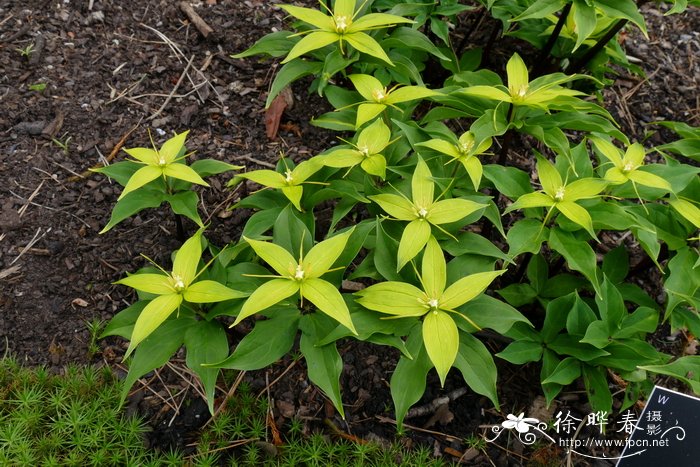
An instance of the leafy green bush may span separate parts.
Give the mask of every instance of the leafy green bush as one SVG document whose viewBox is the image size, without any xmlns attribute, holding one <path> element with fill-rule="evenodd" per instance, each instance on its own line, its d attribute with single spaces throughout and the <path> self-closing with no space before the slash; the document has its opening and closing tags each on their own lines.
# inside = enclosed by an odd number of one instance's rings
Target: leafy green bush
<svg viewBox="0 0 700 467">
<path fill-rule="evenodd" d="M 514 364 L 541 362 L 542 389 L 550 402 L 566 386 L 582 376 L 594 411 L 612 411 L 612 397 L 607 376 L 611 371 L 627 381 L 625 408 L 647 391 L 655 373 L 671 375 L 700 390 L 700 356 L 675 357 L 660 352 L 645 341 L 662 320 L 698 333 L 700 261 L 695 243 L 700 222 L 700 169 L 683 158 L 697 159 L 697 129 L 676 123 L 665 124 L 681 134 L 682 140 L 653 149 L 628 140 L 610 114 L 572 86 L 584 79 L 601 86 L 605 83 L 592 75 L 557 73 L 535 75 L 517 53 L 506 63 L 506 84 L 496 72 L 479 68 L 480 52 L 454 50 L 448 36 L 450 18 L 464 9 L 452 1 L 424 8 L 396 0 L 339 0 L 318 10 L 283 6 L 297 20 L 297 33 L 275 32 L 237 56 L 260 54 L 286 57 L 274 83 L 267 103 L 288 83 L 312 73 L 316 78 L 310 89 L 320 91 L 336 110 L 313 120 L 320 127 L 355 132 L 345 143 L 297 164 L 283 157 L 274 170 L 255 170 L 233 177 L 231 187 L 246 180 L 264 187 L 236 204 L 255 211 L 244 225 L 240 240 L 221 248 L 208 244 L 200 230 L 175 256 L 173 272 L 152 271 L 119 281 L 140 290 L 140 300 L 116 316 L 103 334 L 130 338 L 133 355 L 124 391 L 140 376 L 164 363 L 184 343 L 188 364 L 203 380 L 212 410 L 215 384 L 220 369 L 256 370 L 270 365 L 292 349 L 297 335 L 310 378 L 344 415 L 339 380 L 343 365 L 336 343 L 347 337 L 396 348 L 402 353 L 390 380 L 399 428 L 409 408 L 423 396 L 427 373 L 435 366 L 442 385 L 453 366 L 475 392 L 485 395 L 498 407 L 497 373 L 492 354 L 475 333 L 488 328 L 514 341 L 496 355 Z M 603 62 L 612 57 L 595 44 L 606 45 L 621 20 L 645 28 L 634 2 L 489 0 L 485 6 L 505 24 L 516 23 L 525 40 L 527 21 L 543 21 L 561 9 L 557 25 L 573 17 L 579 35 L 575 38 L 552 31 L 554 44 L 574 42 L 570 53 L 586 48 Z M 664 306 L 630 278 L 639 273 L 628 266 L 631 254 L 645 254 L 663 275 Z M 251 329 L 230 351 L 224 323 L 237 324 L 255 314 L 258 319 L 245 322 Z M 422 72 L 428 66 L 442 65 L 448 78 L 443 82 L 426 83 Z M 527 160 L 514 157 L 512 149 L 518 140 L 535 146 Z M 364 289 L 354 294 L 342 287 L 345 280 L 360 282 Z M 174 277 L 186 256 L 187 280 Z M 332 214 L 321 218 L 319 208 L 331 202 Z M 676 1 L 673 12 L 682 11 L 687 2 Z M 184 251 L 202 245 L 195 255 Z M 204 251 L 212 259 L 200 261 Z M 600 42 L 587 44 L 600 34 Z"/>
</svg>

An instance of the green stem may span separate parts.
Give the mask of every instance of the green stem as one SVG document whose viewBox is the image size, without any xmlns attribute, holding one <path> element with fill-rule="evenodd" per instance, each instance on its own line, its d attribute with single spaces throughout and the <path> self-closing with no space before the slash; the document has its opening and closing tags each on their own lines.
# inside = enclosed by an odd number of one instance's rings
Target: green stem
<svg viewBox="0 0 700 467">
<path fill-rule="evenodd" d="M 499 155 L 498 164 L 503 166 L 507 160 L 507 156 L 513 137 L 513 130 L 509 128 L 504 136 L 503 143 Z M 510 102 L 507 114 L 508 127 L 512 123 L 514 111 L 514 105 Z"/>
</svg>

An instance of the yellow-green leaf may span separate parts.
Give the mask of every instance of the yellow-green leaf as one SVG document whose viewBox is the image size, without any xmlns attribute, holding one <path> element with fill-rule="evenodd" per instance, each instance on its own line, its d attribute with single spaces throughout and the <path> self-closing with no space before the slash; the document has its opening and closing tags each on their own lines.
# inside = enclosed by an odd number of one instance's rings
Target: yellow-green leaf
<svg viewBox="0 0 700 467">
<path fill-rule="evenodd" d="M 260 286 L 251 294 L 243 305 L 239 314 L 231 327 L 235 326 L 244 319 L 277 303 L 291 296 L 300 290 L 300 282 L 289 279 L 273 279 Z"/>
<path fill-rule="evenodd" d="M 423 248 L 426 244 L 431 234 L 431 229 L 428 221 L 421 219 L 417 219 L 408 223 L 403 232 L 399 245 L 397 257 L 397 271 L 403 268 L 405 264 L 416 256 Z"/>
<path fill-rule="evenodd" d="M 304 257 L 302 263 L 302 268 L 305 273 L 305 278 L 316 278 L 326 273 L 331 267 L 344 250 L 349 238 L 353 234 L 354 227 L 343 233 L 338 234 L 315 245 Z"/>
<path fill-rule="evenodd" d="M 257 170 L 237 175 L 243 178 L 245 178 L 261 185 L 273 188 L 280 188 L 286 185 L 285 177 L 279 173 L 271 170 Z"/>
<path fill-rule="evenodd" d="M 368 198 L 375 202 L 386 212 L 391 216 L 399 220 L 411 221 L 418 217 L 414 206 L 412 203 L 400 196 L 392 194 L 381 194 L 377 195 L 368 196 Z"/>
<path fill-rule="evenodd" d="M 293 277 L 298 263 L 296 259 L 285 249 L 277 244 L 255 240 L 243 237 L 246 242 L 248 242 L 257 255 L 278 273 L 283 276 Z"/>
<path fill-rule="evenodd" d="M 637 167 L 643 164 L 645 155 L 645 151 L 643 146 L 639 143 L 634 143 L 628 147 L 625 154 L 623 159 L 623 163 L 631 163 L 633 167 Z"/>
<path fill-rule="evenodd" d="M 394 65 L 383 49 L 375 39 L 363 32 L 353 32 L 342 35 L 343 39 L 349 43 L 353 47 L 360 52 L 365 53 L 381 60 L 392 66 Z"/>
<path fill-rule="evenodd" d="M 455 144 L 449 142 L 441 139 L 432 139 L 427 141 L 415 144 L 419 147 L 426 147 L 454 158 L 458 158 L 462 156 L 462 155 L 458 150 Z"/>
<path fill-rule="evenodd" d="M 156 179 L 162 175 L 162 170 L 159 166 L 147 165 L 137 170 L 129 179 L 123 191 L 117 200 L 120 200 L 129 193 L 139 188 Z"/>
<path fill-rule="evenodd" d="M 493 271 L 477 273 L 461 278 L 446 289 L 439 300 L 439 307 L 446 310 L 452 310 L 475 298 L 479 295 L 498 277 L 507 271 L 504 270 Z"/>
<path fill-rule="evenodd" d="M 540 207 L 550 207 L 555 204 L 554 200 L 549 196 L 540 192 L 536 192 L 532 193 L 528 193 L 521 196 L 503 212 L 506 213 L 519 209 L 535 208 Z"/>
<path fill-rule="evenodd" d="M 664 179 L 654 174 L 640 170 L 635 170 L 628 173 L 627 175 L 629 179 L 641 185 L 664 190 L 672 191 L 671 185 Z"/>
<path fill-rule="evenodd" d="M 613 184 L 621 184 L 626 183 L 629 179 L 628 175 L 623 173 L 620 168 L 616 167 L 612 167 L 605 172 L 604 179 Z"/>
<path fill-rule="evenodd" d="M 190 285 L 183 293 L 184 299 L 192 303 L 211 303 L 240 298 L 247 296 L 248 294 L 231 289 L 220 283 L 212 280 L 203 280 Z"/>
<path fill-rule="evenodd" d="M 386 104 L 374 103 L 363 103 L 358 106 L 356 118 L 356 122 L 355 127 L 359 128 L 367 122 L 375 118 L 383 112 L 386 108 Z"/>
<path fill-rule="evenodd" d="M 318 10 L 290 5 L 277 5 L 281 8 L 294 17 L 323 30 L 333 30 L 335 26 L 332 18 Z"/>
<path fill-rule="evenodd" d="M 386 173 L 386 161 L 383 155 L 379 154 L 375 154 L 362 160 L 361 165 L 362 169 L 368 174 L 377 176 L 384 180 Z"/>
<path fill-rule="evenodd" d="M 611 162 L 612 162 L 614 166 L 618 168 L 623 168 L 621 153 L 622 152 L 609 141 L 595 136 L 590 136 L 588 139 L 591 141 L 600 154 Z"/>
<path fill-rule="evenodd" d="M 158 153 L 155 149 L 139 147 L 137 148 L 124 149 L 126 153 L 133 157 L 135 159 L 143 163 L 151 165 L 157 165 L 159 161 Z"/>
<path fill-rule="evenodd" d="M 373 13 L 361 17 L 354 21 L 346 31 L 350 33 L 358 31 L 373 29 L 377 28 L 379 26 L 385 26 L 403 23 L 412 23 L 415 21 L 399 16 L 390 14 L 378 13 Z"/>
<path fill-rule="evenodd" d="M 561 187 L 563 187 L 563 182 L 559 173 L 553 164 L 543 157 L 538 156 L 536 165 L 539 179 L 545 193 L 551 197 L 554 198 Z"/>
<path fill-rule="evenodd" d="M 442 294 L 445 288 L 446 282 L 446 264 L 443 252 L 435 237 L 431 236 L 426 246 L 423 257 L 421 270 L 422 280 L 426 293 L 430 299 L 438 299 Z"/>
<path fill-rule="evenodd" d="M 163 169 L 163 174 L 167 176 L 208 187 L 209 186 L 194 169 L 184 164 L 175 162 L 165 166 Z"/>
<path fill-rule="evenodd" d="M 468 157 L 459 159 L 461 162 L 468 174 L 472 182 L 475 191 L 478 191 L 480 183 L 483 173 L 483 167 L 480 161 L 477 157 L 473 156 Z"/>
<path fill-rule="evenodd" d="M 323 167 L 321 159 L 315 158 L 310 159 L 300 163 L 293 169 L 291 174 L 292 178 L 294 184 L 299 184 L 304 182 L 310 177 Z"/>
<path fill-rule="evenodd" d="M 429 312 L 424 319 L 422 328 L 423 338 L 427 353 L 437 372 L 441 382 L 441 386 L 444 386 L 446 376 L 455 360 L 459 346 L 459 334 L 457 326 L 451 316 L 444 312 L 439 310 L 435 310 Z"/>
<path fill-rule="evenodd" d="M 303 186 L 283 186 L 281 189 L 282 192 L 294 206 L 298 211 L 303 211 L 300 204 L 303 193 Z"/>
<path fill-rule="evenodd" d="M 298 42 L 296 43 L 287 56 L 281 63 L 286 63 L 294 59 L 311 51 L 319 49 L 340 40 L 340 35 L 334 32 L 320 31 L 314 31 L 304 37 Z"/>
<path fill-rule="evenodd" d="M 412 179 L 411 188 L 412 186 L 412 196 L 413 202 L 417 209 L 427 209 L 433 204 L 434 196 L 434 183 L 432 179 L 432 175 L 427 165 L 422 158 L 419 157 Z"/>
<path fill-rule="evenodd" d="M 338 289 L 328 282 L 317 278 L 311 278 L 303 281 L 301 287 L 301 293 L 303 297 L 307 299 L 317 307 L 320 311 L 334 319 L 357 335 L 357 333 L 351 319 L 349 311 Z"/>
<path fill-rule="evenodd" d="M 134 349 L 167 319 L 180 305 L 183 299 L 182 295 L 173 293 L 159 296 L 149 302 L 141 312 L 135 323 L 128 348 L 124 358 L 125 360 L 132 353 Z"/>
<path fill-rule="evenodd" d="M 363 161 L 364 157 L 358 150 L 346 148 L 340 148 L 329 153 L 323 156 L 323 162 L 325 166 L 337 168 L 350 167 L 358 164 Z"/>
<path fill-rule="evenodd" d="M 529 77 L 527 68 L 521 57 L 516 52 L 508 62 L 506 67 L 507 75 L 508 87 L 512 98 L 516 99 L 516 96 L 523 97 L 522 92 L 527 90 L 529 83 Z"/>
<path fill-rule="evenodd" d="M 583 178 L 575 181 L 565 186 L 564 201 L 575 201 L 581 199 L 589 199 L 595 197 L 606 188 L 607 184 L 604 180 L 589 178 Z"/>
<path fill-rule="evenodd" d="M 201 231 L 198 231 L 183 244 L 176 254 L 173 264 L 172 276 L 175 281 L 181 280 L 186 288 L 193 281 L 196 275 L 199 262 L 202 254 L 201 239 Z"/>
<path fill-rule="evenodd" d="M 385 89 L 381 82 L 376 78 L 370 75 L 362 74 L 355 74 L 347 76 L 348 77 L 362 97 L 369 101 L 375 102 L 377 94 L 379 93 L 385 94 Z"/>
<path fill-rule="evenodd" d="M 174 136 L 166 141 L 158 152 L 159 154 L 159 161 L 161 158 L 168 164 L 172 163 L 176 159 L 178 155 L 182 150 L 184 146 L 186 138 L 190 130 L 187 130 Z"/>
<path fill-rule="evenodd" d="M 440 94 L 439 92 L 431 90 L 422 86 L 404 86 L 390 92 L 385 102 L 388 104 L 394 104 L 431 97 Z"/>
<path fill-rule="evenodd" d="M 457 198 L 438 201 L 433 204 L 429 209 L 426 219 L 431 223 L 436 225 L 455 222 L 473 213 L 478 210 L 486 207 L 486 205 L 477 203 L 473 201 Z"/>
<path fill-rule="evenodd" d="M 355 14 L 356 0 L 335 0 L 334 4 L 333 13 L 335 17 L 344 16 L 348 18 L 352 18 Z"/>
<path fill-rule="evenodd" d="M 509 94 L 496 87 L 483 85 L 478 85 L 474 86 L 471 86 L 460 91 L 460 93 L 473 96 L 478 97 L 506 102 L 512 102 L 511 98 Z"/>
<path fill-rule="evenodd" d="M 149 273 L 145 274 L 133 274 L 115 282 L 115 284 L 125 285 L 134 289 L 148 293 L 160 295 L 175 293 L 170 277 L 163 274 L 154 274 Z"/>
<path fill-rule="evenodd" d="M 586 209 L 570 201 L 563 201 L 556 204 L 556 208 L 565 216 L 570 220 L 586 229 L 593 238 L 597 238 L 593 230 L 592 225 L 592 220 Z"/>
<path fill-rule="evenodd" d="M 422 301 L 426 298 L 425 293 L 413 285 L 401 282 L 390 281 L 375 284 L 357 293 L 360 298 L 356 301 L 365 308 L 387 314 L 404 317 L 421 316 L 428 311 L 427 305 Z"/>
<path fill-rule="evenodd" d="M 391 137 L 391 131 L 387 125 L 380 119 L 377 119 L 360 132 L 357 142 L 357 148 L 362 151 L 366 150 L 368 155 L 377 154 L 381 152 L 388 144 Z"/>
<path fill-rule="evenodd" d="M 700 210 L 697 206 L 690 202 L 683 199 L 677 199 L 673 200 L 668 200 L 668 203 L 679 213 L 686 219 L 692 223 L 696 228 L 700 229 Z"/>
</svg>

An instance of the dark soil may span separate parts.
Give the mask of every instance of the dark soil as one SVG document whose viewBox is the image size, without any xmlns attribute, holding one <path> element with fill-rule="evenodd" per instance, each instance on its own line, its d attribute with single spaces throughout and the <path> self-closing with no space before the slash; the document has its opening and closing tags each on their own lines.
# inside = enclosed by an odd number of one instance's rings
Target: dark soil
<svg viewBox="0 0 700 467">
<path fill-rule="evenodd" d="M 4 182 L 0 188 L 0 340 L 5 348 L 28 365 L 47 365 L 57 370 L 69 362 L 117 365 L 126 346 L 121 340 L 100 341 L 97 354 L 90 353 L 89 322 L 106 321 L 135 299 L 128 289 L 111 283 L 146 264 L 141 252 L 163 265 L 178 245 L 174 220 L 167 209 L 146 210 L 103 235 L 97 234 L 106 223 L 121 189 L 100 175 L 79 176 L 108 156 L 126 135 L 125 147 L 147 146 L 149 129 L 159 143 L 173 133 L 191 129 L 188 146 L 199 157 L 209 157 L 252 167 L 276 162 L 281 151 L 295 160 L 305 159 L 330 145 L 335 135 L 308 125 L 309 118 L 321 113 L 325 103 L 296 85 L 294 107 L 285 113 L 278 139 L 268 140 L 263 120 L 266 92 L 278 64 L 265 59 L 231 60 L 228 54 L 242 51 L 268 31 L 283 28 L 283 13 L 266 0 L 207 0 L 195 8 L 216 33 L 205 40 L 171 0 L 124 2 L 105 0 L 70 2 L 33 0 L 25 2 L 0 0 L 0 173 Z M 700 125 L 699 89 L 700 12 L 696 10 L 664 19 L 660 10 L 647 6 L 650 40 L 630 31 L 624 45 L 647 74 L 648 81 L 624 73 L 607 94 L 609 107 L 630 137 L 642 138 L 656 120 L 677 120 Z M 269 390 L 280 426 L 293 415 L 308 421 L 309 429 L 322 427 L 323 418 L 334 418 L 339 429 L 363 438 L 394 439 L 395 427 L 378 416 L 392 418 L 388 381 L 398 355 L 366 345 L 348 342 L 340 345 L 346 368 L 342 379 L 345 401 L 349 406 L 347 424 L 339 422 L 320 392 L 307 382 L 303 362 L 297 363 Z M 462 441 L 485 424 L 498 423 L 504 418 L 483 398 L 470 392 L 448 406 L 451 412 L 434 421 L 430 414 L 407 423 L 453 436 L 414 431 L 403 441 L 429 443 L 440 454 L 447 446 L 462 453 L 468 448 Z M 202 193 L 204 221 L 212 223 L 206 235 L 219 246 L 236 239 L 248 213 L 227 210 L 241 195 L 225 189 L 226 178 L 218 178 Z M 501 364 L 499 376 L 504 413 L 527 411 L 540 391 L 536 366 L 517 369 Z M 153 444 L 190 442 L 207 409 L 192 403 L 175 425 L 179 433 L 157 428 Z M 134 408 L 151 416 L 155 427 L 167 424 L 174 414 L 158 406 L 160 399 L 147 394 Z M 268 370 L 245 375 L 254 390 L 262 390 L 288 368 L 292 360 L 283 360 Z M 491 446 L 470 463 L 521 464 L 521 458 Z M 444 390 L 431 378 L 422 405 L 464 384 L 453 374 Z M 562 403 L 586 413 L 582 398 L 572 391 Z M 487 37 L 494 24 L 485 20 L 477 37 Z M 669 135 L 662 132 L 650 137 L 653 144 L 668 141 Z M 163 372 L 163 382 L 177 384 L 177 377 Z M 191 67 L 178 88 L 174 89 L 190 59 Z M 555 460 L 562 453 L 538 453 Z M 465 15 L 463 25 L 473 24 L 474 17 Z M 32 44 L 33 52 L 24 57 L 22 51 Z M 487 342 L 496 352 L 502 344 Z M 44 91 L 29 88 L 46 83 Z"/>
</svg>

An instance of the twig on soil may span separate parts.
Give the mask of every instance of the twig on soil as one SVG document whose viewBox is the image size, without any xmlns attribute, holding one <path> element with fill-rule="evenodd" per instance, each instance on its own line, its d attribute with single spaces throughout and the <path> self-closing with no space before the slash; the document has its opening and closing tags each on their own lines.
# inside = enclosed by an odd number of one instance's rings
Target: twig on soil
<svg viewBox="0 0 700 467">
<path fill-rule="evenodd" d="M 19 254 L 10 264 L 11 266 L 17 261 L 35 244 L 43 238 L 53 229 L 50 226 L 43 234 L 39 235 L 42 229 L 43 228 L 39 227 L 34 236 L 25 247 L 21 250 Z"/>
<path fill-rule="evenodd" d="M 460 387 L 443 396 L 436 398 L 429 403 L 422 406 L 411 409 L 405 416 L 406 419 L 418 417 L 434 413 L 439 407 L 457 399 L 468 392 L 467 387 Z"/>
<path fill-rule="evenodd" d="M 30 26 L 29 23 L 26 23 L 22 25 L 18 31 L 11 35 L 6 38 L 1 38 L 0 36 L 0 42 L 11 42 L 21 37 L 26 34 L 30 30 Z"/>
<path fill-rule="evenodd" d="M 13 266 L 0 271 L 0 280 L 4 279 L 17 273 L 19 273 L 20 269 L 21 269 L 21 265 L 16 265 L 18 266 Z"/>
<path fill-rule="evenodd" d="M 191 67 L 195 57 L 195 55 L 192 55 L 180 77 L 171 92 L 163 103 L 157 111 L 149 117 L 148 116 L 147 120 L 152 120 L 159 116 L 161 113 L 169 103 L 175 93 L 181 84 L 190 68 Z"/>
<path fill-rule="evenodd" d="M 281 378 L 285 375 L 297 364 L 298 360 L 293 360 L 291 364 L 274 380 L 263 389 L 259 392 L 256 398 L 258 398 L 264 393 L 268 391 L 270 387 L 274 386 Z"/>
<path fill-rule="evenodd" d="M 187 1 L 182 1 L 178 4 L 180 9 L 188 18 L 194 25 L 204 38 L 208 38 L 209 34 L 214 34 L 215 32 L 197 13 L 194 9 Z"/>
<path fill-rule="evenodd" d="M 36 197 L 42 187 L 44 183 L 44 179 L 41 182 L 28 198 L 25 203 L 18 211 L 19 217 L 21 217 L 25 214 L 27 210 L 29 205 L 32 204 L 33 199 Z"/>
<path fill-rule="evenodd" d="M 457 437 L 440 432 L 432 430 L 426 429 L 403 423 L 403 427 L 416 431 L 430 434 L 444 437 L 447 441 L 461 441 L 460 437 Z M 375 418 L 382 423 L 384 423 L 396 425 L 397 424 L 396 420 L 386 417 L 379 415 L 375 415 Z"/>
<path fill-rule="evenodd" d="M 661 68 L 660 64 L 654 71 L 647 76 L 631 89 L 622 96 L 622 100 L 626 101 L 636 93 L 644 84 L 648 82 L 658 73 Z"/>
<path fill-rule="evenodd" d="M 274 164 L 255 158 L 249 153 L 243 155 L 235 156 L 232 158 L 234 161 L 245 160 L 264 167 L 275 169 L 276 167 Z"/>
<path fill-rule="evenodd" d="M 52 211 L 63 212 L 73 217 L 79 221 L 88 228 L 92 228 L 88 223 L 81 218 L 74 214 L 65 210 L 69 207 L 63 208 L 54 208 L 36 203 L 29 200 L 15 193 L 11 190 L 8 191 L 17 198 L 26 202 L 31 205 L 43 208 Z"/>
</svg>

